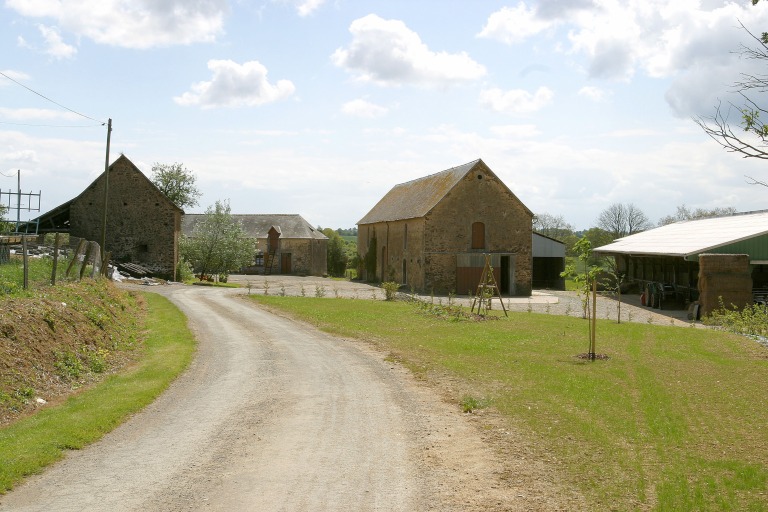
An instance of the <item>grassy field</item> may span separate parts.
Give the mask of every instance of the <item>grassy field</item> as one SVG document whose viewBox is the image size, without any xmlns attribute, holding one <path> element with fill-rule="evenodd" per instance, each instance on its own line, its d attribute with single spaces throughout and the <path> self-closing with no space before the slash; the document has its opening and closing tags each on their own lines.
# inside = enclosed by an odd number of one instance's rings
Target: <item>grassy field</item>
<svg viewBox="0 0 768 512">
<path fill-rule="evenodd" d="M 102 382 L 71 397 L 61 406 L 44 409 L 37 413 L 0 430 L 0 494 L 8 490 L 23 477 L 38 472 L 47 465 L 61 458 L 66 449 L 78 449 L 98 439 L 121 423 L 130 415 L 141 409 L 154 400 L 191 361 L 195 345 L 193 337 L 187 328 L 185 316 L 167 300 L 158 295 L 149 293 L 145 295 L 150 311 L 146 326 L 148 333 L 141 349 L 144 353 L 137 363 L 126 371 L 108 377 Z"/>
<path fill-rule="evenodd" d="M 373 341 L 424 379 L 447 374 L 461 381 L 463 389 L 453 391 L 456 402 L 490 403 L 539 446 L 542 454 L 553 453 L 564 463 L 570 484 L 579 488 L 597 510 L 750 511 L 768 510 L 768 351 L 747 338 L 701 329 L 598 321 L 596 350 L 610 358 L 589 363 L 575 356 L 587 351 L 587 323 L 581 319 L 513 312 L 508 319 L 480 322 L 443 319 L 405 303 L 254 296 L 254 300 L 289 312 L 331 333 Z"/>
</svg>

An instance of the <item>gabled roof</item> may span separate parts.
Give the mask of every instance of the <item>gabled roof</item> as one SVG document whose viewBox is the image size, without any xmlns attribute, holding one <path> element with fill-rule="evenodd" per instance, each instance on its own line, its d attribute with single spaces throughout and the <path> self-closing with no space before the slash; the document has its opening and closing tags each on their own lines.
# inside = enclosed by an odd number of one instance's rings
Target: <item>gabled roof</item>
<svg viewBox="0 0 768 512">
<path fill-rule="evenodd" d="M 280 234 L 280 238 L 307 239 L 328 239 L 325 235 L 314 227 L 300 215 L 296 214 L 232 214 L 233 219 L 241 222 L 244 230 L 248 236 L 255 238 L 267 238 L 269 230 L 273 227 L 277 229 Z M 191 236 L 197 224 L 204 218 L 206 214 L 185 214 L 182 218 L 182 233 L 187 236 Z"/>
<path fill-rule="evenodd" d="M 704 219 L 678 222 L 619 239 L 610 244 L 595 249 L 595 252 L 609 254 L 656 255 L 662 255 L 688 257 L 763 235 L 768 234 L 768 211 L 758 211 Z"/>
<path fill-rule="evenodd" d="M 486 172 L 499 179 L 480 158 L 471 162 L 424 177 L 396 185 L 356 224 L 369 224 L 379 222 L 402 220 L 425 217 L 467 174 L 480 167 Z M 510 194 L 515 195 L 507 189 Z"/>
<path fill-rule="evenodd" d="M 97 182 L 105 176 L 103 171 L 79 194 L 74 198 L 27 222 L 28 226 L 33 227 L 39 223 L 40 228 L 40 232 L 51 231 L 62 229 L 69 229 L 70 217 L 69 211 L 72 204 L 82 196 Z M 135 164 L 122 153 L 109 167 L 110 171 L 119 162 L 124 160 L 129 166 L 133 170 L 145 180 L 148 186 L 155 190 L 159 196 L 172 205 L 173 208 L 183 214 L 183 210 L 177 206 L 164 195 L 148 177 L 138 169 Z"/>
</svg>

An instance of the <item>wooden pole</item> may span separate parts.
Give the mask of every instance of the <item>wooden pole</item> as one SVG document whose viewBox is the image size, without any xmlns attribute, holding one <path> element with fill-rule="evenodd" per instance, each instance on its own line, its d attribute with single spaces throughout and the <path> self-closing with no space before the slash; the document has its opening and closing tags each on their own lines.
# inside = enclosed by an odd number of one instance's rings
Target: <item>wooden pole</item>
<svg viewBox="0 0 768 512">
<path fill-rule="evenodd" d="M 58 261 L 60 238 L 60 232 L 55 233 L 54 246 L 52 275 L 51 276 L 51 285 L 54 286 L 56 285 L 56 278 Z"/>
<path fill-rule="evenodd" d="M 22 254 L 23 262 L 23 288 L 24 290 L 28 289 L 28 253 L 27 240 L 26 236 L 22 236 L 22 248 L 23 256 Z"/>
<path fill-rule="evenodd" d="M 595 331 L 596 327 L 596 278 L 592 282 L 592 311 L 591 326 L 590 355 L 590 359 L 594 361 L 596 358 L 596 335 Z"/>
<path fill-rule="evenodd" d="M 106 252 L 106 241 L 107 219 L 108 202 L 109 180 L 109 163 L 110 145 L 112 126 L 112 120 L 108 118 L 107 133 L 106 155 L 105 162 L 105 179 L 104 202 L 104 207 L 102 223 L 101 244 L 101 249 Z"/>
</svg>

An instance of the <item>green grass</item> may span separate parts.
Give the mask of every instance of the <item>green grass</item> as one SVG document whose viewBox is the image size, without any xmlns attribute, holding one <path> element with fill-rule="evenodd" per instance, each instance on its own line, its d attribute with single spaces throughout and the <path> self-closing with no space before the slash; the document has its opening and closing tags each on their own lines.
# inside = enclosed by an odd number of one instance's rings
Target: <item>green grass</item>
<svg viewBox="0 0 768 512">
<path fill-rule="evenodd" d="M 463 383 L 452 390 L 458 409 L 471 410 L 478 404 L 493 406 L 539 447 L 541 456 L 554 453 L 563 464 L 568 482 L 582 490 L 594 510 L 757 511 L 768 509 L 768 350 L 745 338 L 711 330 L 597 321 L 597 352 L 607 354 L 611 359 L 588 362 L 574 356 L 587 351 L 587 323 L 582 319 L 512 312 L 508 319 L 480 322 L 446 320 L 419 313 L 417 309 L 404 303 L 259 296 L 255 300 L 290 312 L 332 333 L 372 341 L 427 380 L 447 374 Z"/>
<path fill-rule="evenodd" d="M 67 449 L 79 449 L 97 440 L 155 399 L 189 364 L 195 349 L 194 338 L 186 326 L 186 318 L 166 299 L 156 294 L 145 293 L 150 312 L 147 322 L 148 336 L 143 346 L 145 354 L 134 366 L 120 374 L 111 376 L 95 386 L 73 396 L 60 406 L 48 408 L 0 430 L 0 494 L 4 493 L 24 477 L 38 472 L 47 465 L 61 458 Z"/>
</svg>

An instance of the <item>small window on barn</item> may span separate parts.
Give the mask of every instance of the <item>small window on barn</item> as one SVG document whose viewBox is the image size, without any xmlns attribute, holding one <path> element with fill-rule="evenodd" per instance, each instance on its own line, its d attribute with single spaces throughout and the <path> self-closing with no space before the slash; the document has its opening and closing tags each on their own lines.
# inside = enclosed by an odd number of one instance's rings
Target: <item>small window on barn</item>
<svg viewBox="0 0 768 512">
<path fill-rule="evenodd" d="M 148 251 L 148 245 L 146 244 L 139 244 L 138 249 L 139 253 L 147 253 Z"/>
<path fill-rule="evenodd" d="M 484 223 L 480 222 L 476 222 L 472 224 L 472 232 L 471 249 L 485 249 L 485 227 Z"/>
<path fill-rule="evenodd" d="M 128 203 L 127 202 L 123 202 L 123 206 L 128 206 Z"/>
<path fill-rule="evenodd" d="M 406 249 L 407 249 L 408 241 L 408 226 L 406 223 L 404 226 L 403 248 Z"/>
</svg>

